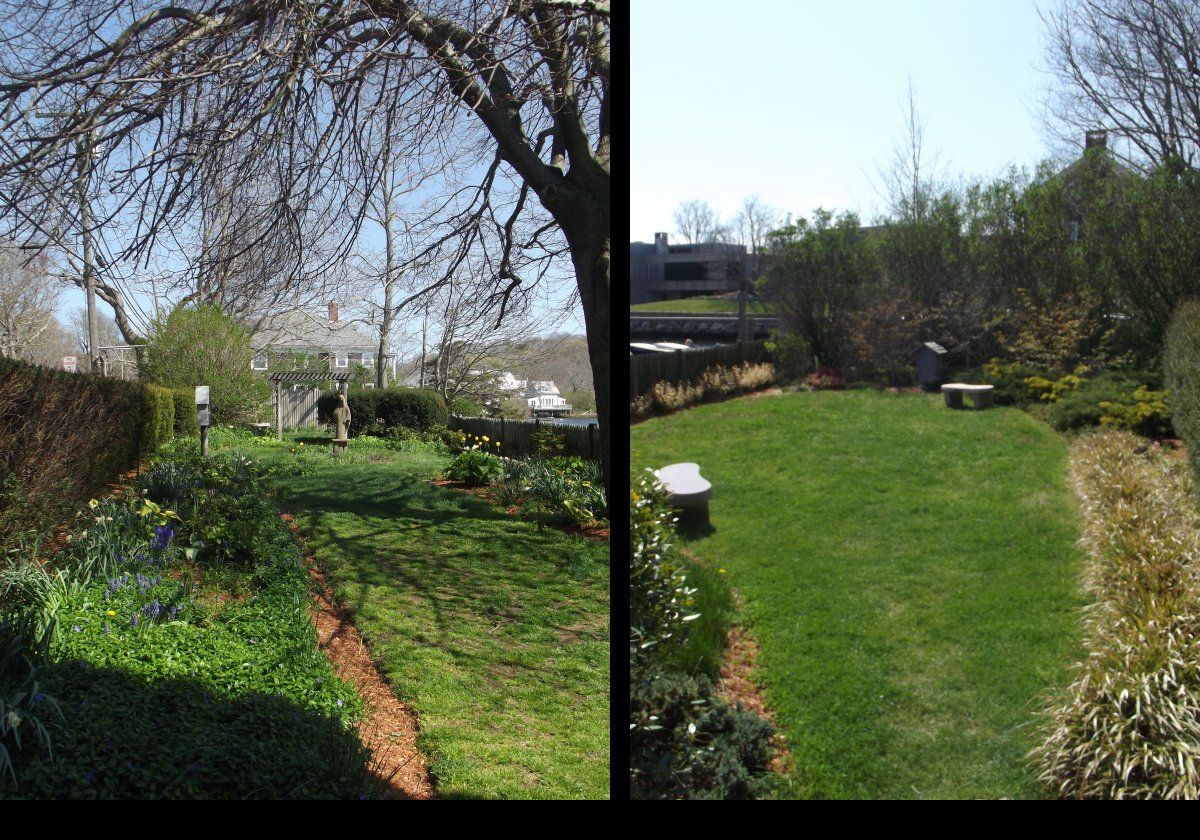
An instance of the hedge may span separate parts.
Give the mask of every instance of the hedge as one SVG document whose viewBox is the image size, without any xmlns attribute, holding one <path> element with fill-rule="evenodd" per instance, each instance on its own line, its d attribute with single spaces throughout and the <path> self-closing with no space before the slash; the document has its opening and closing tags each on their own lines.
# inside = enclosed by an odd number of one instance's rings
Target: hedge
<svg viewBox="0 0 1200 840">
<path fill-rule="evenodd" d="M 170 390 L 89 374 L 76 374 L 0 357 L 0 547 L 17 531 L 48 529 L 118 474 L 134 467 L 138 461 L 175 435 L 176 398 Z"/>
<path fill-rule="evenodd" d="M 1188 301 L 1178 306 L 1166 331 L 1163 364 L 1173 427 L 1186 444 L 1189 452 L 1200 453 L 1200 301 Z M 1193 457 L 1192 466 L 1200 474 L 1200 457 Z"/>
<path fill-rule="evenodd" d="M 446 425 L 448 413 L 445 401 L 438 393 L 427 390 L 414 388 L 389 388 L 385 389 L 367 389 L 352 391 L 346 396 L 351 413 L 350 434 L 362 434 L 367 427 L 378 423 L 387 428 L 399 426 L 420 431 L 425 431 Z M 334 412 L 340 403 L 338 392 L 330 392 L 319 396 L 317 404 L 318 422 L 325 424 L 334 424 Z"/>
<path fill-rule="evenodd" d="M 188 437 L 199 436 L 199 428 L 195 403 L 195 396 L 193 391 L 186 389 L 172 389 L 171 392 L 174 403 L 174 433 L 176 437 Z"/>
</svg>

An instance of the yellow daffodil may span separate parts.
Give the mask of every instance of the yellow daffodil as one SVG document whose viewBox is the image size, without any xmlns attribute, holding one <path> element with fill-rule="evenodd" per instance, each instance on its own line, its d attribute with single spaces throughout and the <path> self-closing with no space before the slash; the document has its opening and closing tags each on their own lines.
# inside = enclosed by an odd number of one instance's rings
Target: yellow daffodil
<svg viewBox="0 0 1200 840">
<path fill-rule="evenodd" d="M 726 574 L 726 570 L 722 568 L 718 570 L 718 573 L 724 575 L 722 574 Z"/>
<path fill-rule="evenodd" d="M 116 615 L 115 611 L 111 610 L 106 610 L 106 615 L 110 616 L 114 616 Z"/>
</svg>

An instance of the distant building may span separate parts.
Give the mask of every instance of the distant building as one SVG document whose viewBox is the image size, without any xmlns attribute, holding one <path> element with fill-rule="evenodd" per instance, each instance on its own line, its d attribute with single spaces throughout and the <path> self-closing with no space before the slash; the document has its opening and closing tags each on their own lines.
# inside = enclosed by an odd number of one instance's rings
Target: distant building
<svg viewBox="0 0 1200 840">
<path fill-rule="evenodd" d="M 364 333 L 352 322 L 340 322 L 337 303 L 329 303 L 326 319 L 304 310 L 290 310 L 269 318 L 251 340 L 254 353 L 252 369 L 267 373 L 289 363 L 293 354 L 311 355 L 328 362 L 331 372 L 352 371 L 359 363 L 374 370 L 378 348 L 377 339 Z M 388 380 L 395 380 L 395 359 L 389 357 L 386 361 L 391 368 Z"/>
<path fill-rule="evenodd" d="M 630 243 L 630 303 L 634 304 L 665 300 L 672 300 L 700 295 L 713 295 L 739 291 L 749 272 L 749 263 L 745 246 L 719 243 L 703 243 L 680 245 L 668 245 L 668 233 L 656 233 L 654 244 L 639 242 Z"/>
<path fill-rule="evenodd" d="M 534 381 L 530 380 L 526 384 L 522 395 L 526 402 L 533 416 L 569 416 L 572 407 L 560 394 L 559 390 L 553 381 Z"/>
</svg>

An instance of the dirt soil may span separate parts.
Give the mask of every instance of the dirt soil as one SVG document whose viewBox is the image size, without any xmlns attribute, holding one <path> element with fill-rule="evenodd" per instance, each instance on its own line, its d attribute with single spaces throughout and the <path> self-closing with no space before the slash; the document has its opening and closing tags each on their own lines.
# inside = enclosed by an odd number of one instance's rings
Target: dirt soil
<svg viewBox="0 0 1200 840">
<path fill-rule="evenodd" d="M 426 762 L 416 746 L 418 724 L 414 713 L 397 698 L 379 670 L 359 632 L 345 613 L 334 604 L 330 586 L 311 555 L 305 550 L 305 561 L 315 585 L 313 619 L 317 629 L 319 646 L 333 664 L 338 675 L 352 683 L 367 707 L 367 718 L 357 726 L 364 744 L 372 751 L 371 773 L 388 791 L 386 799 L 430 800 L 434 793 Z M 283 517 L 293 531 L 298 531 L 291 515 L 284 513 Z"/>
<path fill-rule="evenodd" d="M 760 685 L 753 678 L 759 648 L 756 641 L 743 629 L 735 627 L 730 632 L 717 686 L 717 695 L 728 703 L 741 706 L 770 721 L 776 728 L 776 734 L 772 737 L 773 757 L 769 768 L 779 775 L 788 775 L 791 769 L 791 757 L 787 748 L 786 737 L 779 732 L 772 711 L 767 705 Z"/>
</svg>

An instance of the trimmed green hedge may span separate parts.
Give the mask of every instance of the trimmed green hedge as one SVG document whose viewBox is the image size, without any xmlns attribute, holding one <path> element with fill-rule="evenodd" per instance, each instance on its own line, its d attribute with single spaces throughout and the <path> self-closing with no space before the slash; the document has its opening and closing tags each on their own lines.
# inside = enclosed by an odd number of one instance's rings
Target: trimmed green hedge
<svg viewBox="0 0 1200 840">
<path fill-rule="evenodd" d="M 0 357 L 0 547 L 17 531 L 48 529 L 114 477 L 127 470 L 175 435 L 176 400 L 171 390 L 89 374 L 76 374 Z"/>
<path fill-rule="evenodd" d="M 174 403 L 174 433 L 176 437 L 192 437 L 200 435 L 196 409 L 194 392 L 187 389 L 172 389 L 171 393 Z"/>
<path fill-rule="evenodd" d="M 1176 432 L 1186 442 L 1189 452 L 1200 453 L 1200 301 L 1188 301 L 1177 307 L 1166 332 L 1163 364 L 1173 425 Z M 1191 462 L 1200 475 L 1200 458 L 1194 457 Z"/>
<path fill-rule="evenodd" d="M 385 389 L 367 389 L 352 391 L 346 396 L 351 413 L 350 434 L 362 434 L 366 428 L 379 424 L 386 428 L 402 427 L 424 432 L 446 425 L 448 413 L 445 401 L 439 394 L 428 390 L 413 388 L 389 388 Z M 320 396 L 317 404 L 318 422 L 328 424 L 334 423 L 334 412 L 340 403 L 337 392 L 330 392 Z"/>
</svg>

